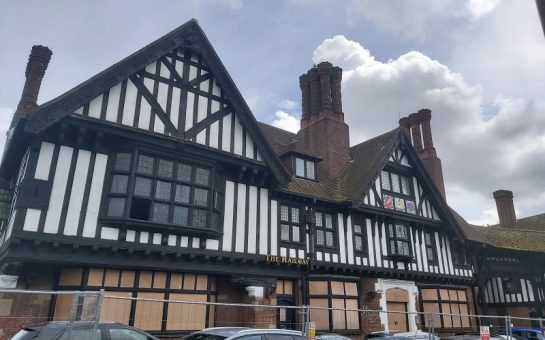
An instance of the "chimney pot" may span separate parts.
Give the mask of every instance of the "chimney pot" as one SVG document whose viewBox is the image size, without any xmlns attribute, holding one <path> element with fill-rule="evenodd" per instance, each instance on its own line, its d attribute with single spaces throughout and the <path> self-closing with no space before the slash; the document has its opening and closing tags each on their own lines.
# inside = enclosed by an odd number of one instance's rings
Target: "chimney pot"
<svg viewBox="0 0 545 340">
<path fill-rule="evenodd" d="M 420 113 L 413 113 L 409 115 L 409 121 L 411 128 L 413 145 L 416 151 L 418 151 L 418 152 L 422 150 L 422 140 L 420 122 L 421 124 L 421 117 Z"/>
<path fill-rule="evenodd" d="M 432 148 L 433 148 L 433 143 L 431 127 L 431 110 L 427 109 L 422 109 L 418 111 L 421 119 L 422 129 L 422 136 L 424 147 L 425 149 Z"/>
<path fill-rule="evenodd" d="M 500 225 L 500 227 L 505 228 L 514 228 L 516 221 L 516 216 L 514 208 L 513 199 L 513 192 L 508 190 L 502 190 L 504 189 L 493 192 L 493 196 L 496 202 L 498 214 Z"/>
<path fill-rule="evenodd" d="M 411 141 L 410 128 L 410 124 L 409 119 L 408 117 L 404 117 L 399 120 L 399 125 L 402 129 L 406 137 Z"/>
</svg>

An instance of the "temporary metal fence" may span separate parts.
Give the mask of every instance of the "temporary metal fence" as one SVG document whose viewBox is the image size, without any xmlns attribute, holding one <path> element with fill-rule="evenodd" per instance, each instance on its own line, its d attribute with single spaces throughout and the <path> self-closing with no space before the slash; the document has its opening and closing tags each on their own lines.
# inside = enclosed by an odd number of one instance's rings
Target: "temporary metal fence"
<svg viewBox="0 0 545 340">
<path fill-rule="evenodd" d="M 341 298 L 331 302 L 324 298 L 324 306 L 279 306 L 274 299 L 252 303 L 232 303 L 208 301 L 206 295 L 188 294 L 171 294 L 167 299 L 148 293 L 142 297 L 133 297 L 131 293 L 96 291 L 48 291 L 0 290 L 0 339 L 9 339 L 24 325 L 38 324 L 50 321 L 63 321 L 67 323 L 67 335 L 62 339 L 98 339 L 101 333 L 99 321 L 116 322 L 140 328 L 163 339 L 179 339 L 185 334 L 208 327 L 284 328 L 299 330 L 305 335 L 314 333 L 308 329 L 313 326 L 318 334 L 333 331 L 357 339 L 376 331 L 410 331 L 415 338 L 432 340 L 458 334 L 472 334 L 478 337 L 482 326 L 488 327 L 491 339 L 500 334 L 503 340 L 511 340 L 513 327 L 530 327 L 542 330 L 545 325 L 544 319 L 495 315 L 475 315 L 455 313 L 387 311 L 364 308 L 346 308 Z"/>
</svg>

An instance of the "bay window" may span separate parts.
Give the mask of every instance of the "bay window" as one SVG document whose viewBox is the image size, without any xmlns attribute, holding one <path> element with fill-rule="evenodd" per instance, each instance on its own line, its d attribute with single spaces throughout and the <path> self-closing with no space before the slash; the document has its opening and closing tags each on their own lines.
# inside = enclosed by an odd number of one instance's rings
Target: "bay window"
<svg viewBox="0 0 545 340">
<path fill-rule="evenodd" d="M 410 239 L 408 230 L 407 226 L 400 224 L 389 224 L 388 229 L 389 255 L 394 256 L 411 257 L 411 250 Z"/>
</svg>

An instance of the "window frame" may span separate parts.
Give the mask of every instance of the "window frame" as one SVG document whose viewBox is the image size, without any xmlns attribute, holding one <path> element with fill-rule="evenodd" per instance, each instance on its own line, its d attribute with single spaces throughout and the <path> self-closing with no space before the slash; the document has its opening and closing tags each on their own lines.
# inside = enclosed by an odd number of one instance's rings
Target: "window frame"
<svg viewBox="0 0 545 340">
<path fill-rule="evenodd" d="M 410 232 L 409 230 L 409 226 L 403 223 L 399 222 L 390 222 L 386 225 L 388 256 L 392 258 L 409 259 L 414 258 L 413 245 Z M 406 243 L 408 246 L 408 254 L 402 253 L 399 252 L 399 246 L 398 242 Z M 397 227 L 399 226 L 404 228 L 405 238 L 397 235 Z M 391 244 L 393 240 L 395 247 L 395 252 L 393 254 Z M 389 230 L 393 230 L 393 237 L 391 231 Z"/>
<path fill-rule="evenodd" d="M 398 213 L 404 213 L 415 216 L 418 215 L 416 203 L 415 190 L 412 179 L 414 176 L 410 174 L 390 167 L 386 167 L 380 171 L 379 177 L 380 181 L 381 199 L 383 203 L 383 208 L 394 211 Z M 391 208 L 387 208 L 385 202 L 386 196 L 391 196 L 393 207 Z M 392 177 L 397 176 L 397 182 L 399 186 L 399 192 L 394 191 L 393 186 L 394 181 Z M 414 213 L 407 211 L 407 201 L 414 203 Z M 396 199 L 403 201 L 403 209 L 398 209 L 395 203 Z M 405 178 L 407 182 L 407 187 L 408 193 L 404 193 L 403 186 L 403 178 Z M 388 178 L 388 188 L 384 188 L 385 178 L 384 173 L 386 173 Z"/>
<path fill-rule="evenodd" d="M 437 264 L 438 262 L 438 258 L 436 246 L 435 236 L 435 232 L 429 231 L 424 231 L 424 243 L 426 254 L 427 262 L 433 264 Z M 433 256 L 433 260 L 432 258 L 431 261 L 428 255 L 428 249 L 432 249 L 431 250 Z M 429 245 L 427 244 L 426 235 L 430 235 L 430 243 Z"/>
<path fill-rule="evenodd" d="M 201 236 L 218 237 L 223 233 L 223 218 L 224 211 L 223 200 L 225 189 L 225 183 L 224 179 L 213 164 L 188 158 L 174 157 L 142 148 L 129 150 L 117 150 L 109 155 L 104 184 L 101 207 L 99 215 L 100 220 L 106 224 L 117 226 L 129 223 L 137 227 L 150 227 L 159 228 L 170 231 L 183 231 L 184 234 Z M 147 210 L 147 219 L 136 218 L 131 214 L 131 210 L 136 200 L 146 200 Z M 125 199 L 122 216 L 109 216 L 110 202 L 112 198 Z M 125 193 L 111 192 L 113 182 L 116 175 L 128 176 Z M 153 158 L 153 164 L 151 173 L 143 173 L 138 171 L 138 165 L 141 156 Z M 154 209 L 158 204 L 164 204 L 168 206 L 166 220 L 161 221 L 155 220 Z M 189 187 L 189 200 L 185 202 L 176 200 L 176 194 L 177 186 L 184 186 Z M 151 181 L 149 192 L 145 195 L 137 193 L 137 179 L 146 179 Z M 176 207 L 182 207 L 187 209 L 186 225 L 174 222 Z M 206 219 L 203 226 L 198 226 L 192 223 L 195 209 L 206 211 Z M 120 154 L 130 154 L 129 168 L 120 169 L 116 168 L 117 160 Z M 200 205 L 195 202 L 195 193 L 200 188 L 208 191 L 206 205 Z M 178 178 L 178 172 L 182 163 L 191 167 L 190 181 Z M 169 197 L 157 197 L 157 190 L 160 182 L 168 183 L 170 187 Z M 208 170 L 208 186 L 197 182 L 197 173 L 199 168 Z M 166 177 L 160 171 L 161 162 L 171 162 L 171 172 L 170 177 Z M 212 225 L 213 218 L 216 224 Z"/>
<path fill-rule="evenodd" d="M 317 170 L 317 162 L 313 160 L 299 156 L 300 155 L 297 155 L 293 156 L 293 173 L 295 177 L 309 180 L 314 181 L 318 181 Z M 308 168 L 307 163 L 312 163 L 314 167 L 314 178 L 309 177 L 308 174 Z M 297 161 L 299 160 L 303 162 L 303 175 L 298 174 L 297 167 Z"/>
<path fill-rule="evenodd" d="M 354 218 L 354 222 L 352 223 L 353 235 L 353 247 L 355 252 L 357 253 L 364 254 L 368 254 L 368 241 L 367 237 L 368 237 L 366 228 L 365 219 L 362 219 Z M 362 249 L 360 250 L 356 249 L 356 237 L 361 237 L 362 239 Z M 361 232 L 356 232 L 356 228 L 354 227 L 357 225 L 361 227 Z"/>
<path fill-rule="evenodd" d="M 437 304 L 439 314 L 435 314 L 439 319 L 440 327 L 438 328 L 451 330 L 462 329 L 466 330 L 468 329 L 472 329 L 472 322 L 469 315 L 473 314 L 470 309 L 471 303 L 468 294 L 468 289 L 464 287 L 459 287 L 447 286 L 441 287 L 424 285 L 419 287 L 420 303 L 421 310 L 426 314 L 427 313 L 424 308 L 424 303 L 432 303 Z M 458 310 L 460 310 L 460 305 L 465 305 L 467 309 L 467 320 L 470 326 L 466 327 L 445 327 L 445 323 L 444 318 L 447 316 L 451 317 L 451 326 L 452 324 L 452 316 L 442 314 L 450 314 L 450 312 L 443 312 L 443 304 L 449 304 L 449 310 L 451 305 L 455 304 L 458 305 Z M 454 290 L 458 292 L 463 291 L 465 295 L 465 301 L 459 300 L 444 300 L 441 296 L 441 290 L 448 290 L 446 291 Z M 422 290 L 435 290 L 437 298 L 436 300 L 424 300 Z M 429 322 L 428 318 L 421 319 L 422 329 L 429 329 L 431 325 L 426 325 L 426 322 Z M 453 314 L 460 314 L 460 325 L 463 325 L 462 316 L 462 312 Z M 434 318 L 434 327 L 436 327 Z"/>
<path fill-rule="evenodd" d="M 318 210 L 314 212 L 315 216 L 315 225 L 316 233 L 315 246 L 319 248 L 329 249 L 333 249 L 338 247 L 338 241 L 336 236 L 338 228 L 337 226 L 337 222 L 335 218 L 335 213 L 330 211 L 324 210 Z M 322 230 L 324 237 L 324 244 L 318 244 L 318 232 Z M 327 245 L 327 239 L 326 235 L 328 232 L 332 232 L 332 245 Z M 332 228 L 328 228 L 326 225 L 326 215 L 332 216 L 331 217 Z M 322 222 L 322 226 L 318 226 L 318 214 L 322 215 L 321 216 Z"/>
<path fill-rule="evenodd" d="M 280 242 L 287 243 L 297 244 L 299 245 L 305 242 L 303 233 L 305 225 L 303 219 L 303 207 L 298 205 L 293 204 L 286 202 L 279 202 L 278 207 L 278 239 Z M 289 240 L 282 239 L 282 225 L 287 225 L 289 229 Z M 299 230 L 299 240 L 294 242 L 293 237 L 293 228 L 298 226 Z M 282 207 L 284 206 L 288 207 L 288 221 L 282 219 Z M 299 222 L 293 222 L 292 210 L 297 208 L 299 212 L 298 216 Z"/>
</svg>

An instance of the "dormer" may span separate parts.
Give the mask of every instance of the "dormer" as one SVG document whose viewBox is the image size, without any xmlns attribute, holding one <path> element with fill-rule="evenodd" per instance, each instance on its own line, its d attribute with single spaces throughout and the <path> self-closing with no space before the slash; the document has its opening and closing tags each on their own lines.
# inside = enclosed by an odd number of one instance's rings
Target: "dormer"
<svg viewBox="0 0 545 340">
<path fill-rule="evenodd" d="M 322 159 L 318 157 L 307 152 L 301 152 L 290 150 L 281 155 L 281 159 L 286 167 L 295 177 L 309 180 L 314 181 L 319 181 L 318 172 L 318 164 Z"/>
</svg>

